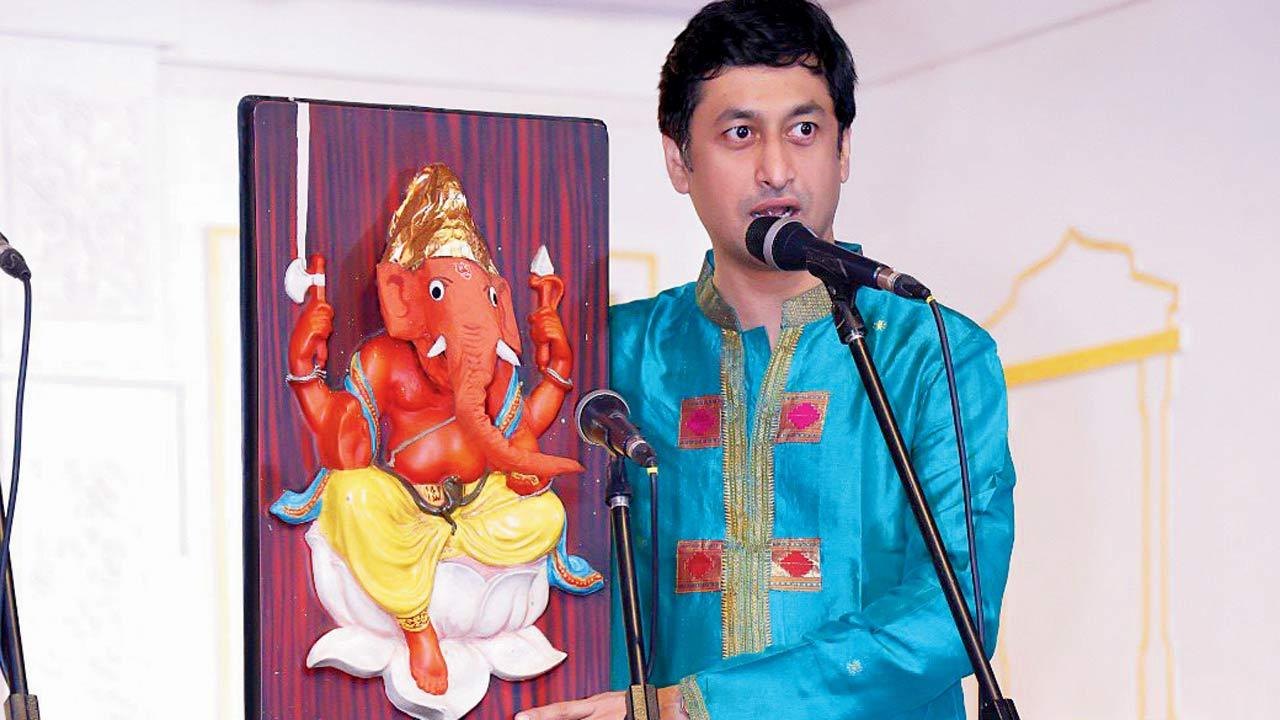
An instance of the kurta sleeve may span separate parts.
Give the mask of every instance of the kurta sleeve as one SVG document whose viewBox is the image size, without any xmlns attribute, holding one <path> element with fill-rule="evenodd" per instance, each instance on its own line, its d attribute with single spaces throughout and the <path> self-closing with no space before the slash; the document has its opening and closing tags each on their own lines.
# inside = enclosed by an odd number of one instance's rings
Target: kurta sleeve
<svg viewBox="0 0 1280 720">
<path fill-rule="evenodd" d="M 794 644 L 771 647 L 762 652 L 728 659 L 684 679 L 679 687 L 692 720 L 767 718 L 887 718 L 930 702 L 972 671 L 928 554 L 909 510 L 901 512 L 905 540 L 902 582 L 856 611 L 827 622 Z M 1000 604 L 1008 574 L 1013 538 L 1013 490 L 1015 474 L 1008 448 L 1005 382 L 993 341 L 982 330 L 951 314 L 947 324 L 955 345 L 954 357 L 970 467 L 977 546 L 983 587 L 986 634 L 984 644 L 989 656 L 994 648 Z M 911 428 L 903 428 L 915 466 L 971 609 L 972 599 L 961 484 L 946 378 L 939 361 L 925 382 L 917 386 L 914 400 L 922 406 Z"/>
</svg>

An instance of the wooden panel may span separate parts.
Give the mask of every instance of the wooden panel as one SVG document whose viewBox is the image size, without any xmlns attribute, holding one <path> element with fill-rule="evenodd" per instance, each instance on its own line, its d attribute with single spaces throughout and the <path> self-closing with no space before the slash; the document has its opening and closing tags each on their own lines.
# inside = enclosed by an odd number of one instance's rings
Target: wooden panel
<svg viewBox="0 0 1280 720">
<path fill-rule="evenodd" d="M 330 384 L 337 385 L 353 349 L 382 326 L 372 279 L 392 214 L 415 170 L 431 162 L 446 162 L 460 176 L 478 227 L 489 242 L 496 263 L 515 291 L 516 315 L 521 323 L 532 308 L 533 291 L 523 292 L 534 252 L 544 242 L 568 288 L 560 311 L 579 358 L 574 383 L 584 389 L 607 385 L 607 139 L 604 126 L 596 121 L 311 103 L 307 252 L 322 252 L 329 263 L 327 295 L 337 314 L 329 355 Z M 385 698 L 380 679 L 360 680 L 331 669 L 308 671 L 303 661 L 312 643 L 334 625 L 314 596 L 303 527 L 285 526 L 266 512 L 283 489 L 304 489 L 318 466 L 312 442 L 284 382 L 287 337 L 301 309 L 283 294 L 283 273 L 294 254 L 296 147 L 296 104 L 278 99 L 241 106 L 246 351 L 246 608 L 249 718 L 403 718 Z M 554 645 L 569 652 L 569 659 L 546 676 L 518 684 L 493 679 L 486 699 L 469 717 L 508 718 L 520 708 L 597 692 L 607 683 L 608 592 L 578 599 L 555 591 L 539 626 Z M 555 486 L 569 513 L 569 550 L 606 572 L 609 564 L 602 484 L 604 458 L 598 452 L 583 453 L 569 422 L 560 422 L 541 439 L 544 450 L 580 459 L 588 470 L 579 480 L 561 479 Z M 561 420 L 568 418 L 577 394 L 569 394 Z"/>
</svg>

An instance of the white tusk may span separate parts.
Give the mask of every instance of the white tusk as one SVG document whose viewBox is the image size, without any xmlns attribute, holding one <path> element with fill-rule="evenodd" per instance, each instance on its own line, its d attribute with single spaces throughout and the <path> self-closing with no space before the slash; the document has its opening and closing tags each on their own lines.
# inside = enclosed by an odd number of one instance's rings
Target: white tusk
<svg viewBox="0 0 1280 720">
<path fill-rule="evenodd" d="M 446 342 L 445 337 L 441 335 L 429 350 L 426 357 L 430 358 L 435 357 L 443 353 L 446 349 Z"/>
<path fill-rule="evenodd" d="M 531 264 L 530 270 L 532 274 L 539 276 L 552 275 L 555 271 L 550 259 L 548 250 L 544 244 L 539 247 Z"/>
<path fill-rule="evenodd" d="M 516 367 L 520 367 L 520 361 L 514 350 L 502 340 L 500 338 L 497 343 L 496 350 L 497 356 L 501 359 L 511 364 Z"/>
</svg>

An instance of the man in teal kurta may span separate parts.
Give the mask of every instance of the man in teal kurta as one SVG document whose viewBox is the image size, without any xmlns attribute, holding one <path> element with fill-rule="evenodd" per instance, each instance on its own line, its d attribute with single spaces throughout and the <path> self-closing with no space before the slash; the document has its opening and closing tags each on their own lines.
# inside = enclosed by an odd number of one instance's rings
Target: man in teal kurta
<svg viewBox="0 0 1280 720">
<path fill-rule="evenodd" d="M 661 459 L 658 541 L 659 573 L 658 631 L 652 681 L 660 686 L 678 683 L 690 718 L 963 718 L 959 678 L 971 672 L 955 627 L 853 362 L 835 334 L 825 290 L 818 286 L 783 303 L 779 338 L 772 349 L 764 327 L 745 330 L 712 281 L 711 254 L 699 280 L 647 300 L 615 307 L 611 315 L 611 378 Z M 868 328 L 867 340 L 957 572 L 969 588 L 962 496 L 949 396 L 934 325 L 926 305 L 863 289 L 856 300 Z M 1004 383 L 993 342 L 983 330 L 958 314 L 944 311 L 953 351 L 968 446 L 987 627 L 986 647 L 992 647 L 1012 541 L 1014 472 L 1007 449 Z M 641 473 L 633 473 L 636 549 L 642 596 L 648 591 L 649 545 L 648 485 Z M 628 684 L 620 615 L 615 614 L 613 686 Z"/>
<path fill-rule="evenodd" d="M 652 538 L 658 543 L 658 622 L 652 674 L 664 719 L 815 718 L 961 719 L 966 715 L 959 680 L 972 671 L 852 359 L 835 334 L 825 290 L 808 274 L 771 271 L 746 253 L 744 229 L 757 216 L 797 217 L 822 238 L 832 242 L 836 204 L 850 168 L 854 73 L 850 52 L 822 10 L 807 0 L 725 0 L 705 6 L 676 40 L 662 71 L 658 114 L 667 169 L 675 190 L 690 197 L 712 245 L 697 282 L 611 309 L 611 380 L 660 457 L 660 489 L 657 533 L 649 524 L 649 485 L 642 472 L 631 469 L 639 587 L 647 602 Z M 871 289 L 857 294 L 870 348 L 938 525 L 972 608 L 962 494 L 949 395 L 935 329 L 927 306 Z M 943 311 L 953 351 L 968 450 L 988 652 L 993 647 L 1013 539 L 1013 469 L 1007 445 L 1006 401 L 1002 371 L 990 336 L 962 315 Z M 615 719 L 626 711 L 617 691 L 522 712 L 518 720 Z M 615 587 L 612 685 L 624 689 L 628 675 Z"/>
</svg>

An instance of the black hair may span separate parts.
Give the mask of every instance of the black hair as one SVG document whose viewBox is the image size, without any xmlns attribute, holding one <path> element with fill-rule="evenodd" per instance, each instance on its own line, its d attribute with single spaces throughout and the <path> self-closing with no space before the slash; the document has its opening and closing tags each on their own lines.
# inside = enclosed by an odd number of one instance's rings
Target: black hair
<svg viewBox="0 0 1280 720">
<path fill-rule="evenodd" d="M 825 76 L 841 135 L 850 126 L 856 113 L 854 94 L 856 72 L 849 48 L 834 28 L 826 12 L 811 0 L 719 0 L 703 7 L 676 38 L 660 73 L 658 119 L 661 133 L 673 139 L 688 162 L 689 124 L 700 97 L 701 82 L 714 78 L 727 68 L 754 65 L 784 67 L 799 64 Z"/>
</svg>

